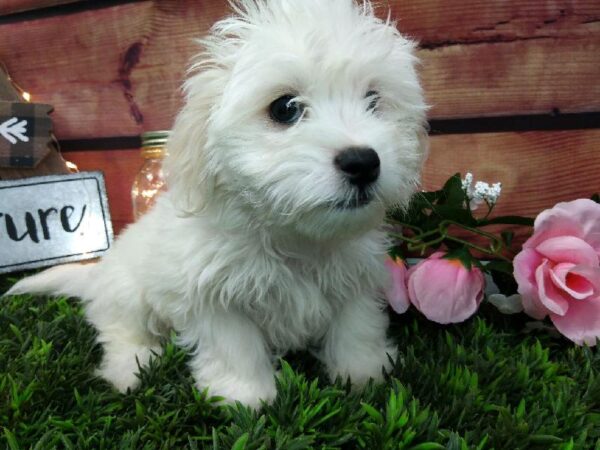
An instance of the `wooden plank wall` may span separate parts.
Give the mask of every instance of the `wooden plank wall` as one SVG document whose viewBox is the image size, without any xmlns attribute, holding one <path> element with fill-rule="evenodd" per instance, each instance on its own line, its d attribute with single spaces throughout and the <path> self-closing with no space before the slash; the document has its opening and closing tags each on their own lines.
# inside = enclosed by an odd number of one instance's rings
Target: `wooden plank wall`
<svg viewBox="0 0 600 450">
<path fill-rule="evenodd" d="M 3 0 L 0 4 L 0 15 L 3 16 L 33 10 L 64 4 L 76 2 L 80 0 Z"/>
<path fill-rule="evenodd" d="M 432 123 L 431 154 L 424 176 L 424 186 L 436 187 L 453 172 L 471 170 L 478 179 L 503 182 L 505 191 L 497 212 L 532 215 L 558 201 L 587 196 L 600 189 L 600 47 L 600 2 L 596 0 L 387 0 L 401 31 L 420 41 L 421 75 L 429 104 Z M 132 219 L 127 191 L 141 161 L 136 150 L 122 147 L 143 131 L 169 128 L 182 100 L 178 89 L 188 60 L 198 49 L 192 39 L 203 34 L 227 9 L 225 0 L 171 0 L 107 2 L 104 8 L 96 2 L 81 2 L 47 8 L 50 3 L 66 3 L 59 0 L 9 0 L 13 4 L 46 7 L 23 15 L 0 9 L 0 58 L 18 83 L 32 93 L 34 99 L 55 105 L 55 131 L 67 150 L 66 157 L 85 169 L 106 171 L 111 209 L 117 230 Z"/>
</svg>

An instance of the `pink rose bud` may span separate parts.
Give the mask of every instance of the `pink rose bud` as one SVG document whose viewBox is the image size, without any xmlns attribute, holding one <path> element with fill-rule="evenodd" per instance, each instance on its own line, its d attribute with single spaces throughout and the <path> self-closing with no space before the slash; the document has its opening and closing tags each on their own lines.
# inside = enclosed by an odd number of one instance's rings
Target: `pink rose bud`
<svg viewBox="0 0 600 450">
<path fill-rule="evenodd" d="M 406 312 L 410 304 L 408 297 L 406 282 L 407 268 L 405 263 L 402 259 L 396 258 L 398 259 L 387 258 L 384 263 L 390 274 L 389 282 L 384 291 L 385 296 L 394 311 L 400 314 Z"/>
<path fill-rule="evenodd" d="M 535 221 L 533 236 L 523 244 L 523 250 L 514 258 L 514 273 L 523 301 L 524 312 L 540 320 L 548 315 L 558 331 L 579 345 L 585 343 L 592 346 L 600 336 L 600 205 L 591 200 L 580 199 L 575 201 L 559 203 L 552 208 L 539 214 Z"/>
<path fill-rule="evenodd" d="M 430 320 L 443 324 L 463 322 L 476 312 L 483 297 L 485 281 L 481 270 L 475 267 L 468 270 L 459 259 L 445 259 L 443 252 L 437 252 L 432 255 L 409 270 L 408 275 L 408 291 L 410 300 L 414 306 Z"/>
</svg>

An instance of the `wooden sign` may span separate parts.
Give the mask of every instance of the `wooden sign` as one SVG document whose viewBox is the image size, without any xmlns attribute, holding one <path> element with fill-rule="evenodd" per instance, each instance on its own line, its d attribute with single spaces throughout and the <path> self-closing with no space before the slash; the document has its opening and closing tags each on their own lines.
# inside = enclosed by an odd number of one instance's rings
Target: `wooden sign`
<svg viewBox="0 0 600 450">
<path fill-rule="evenodd" d="M 84 172 L 76 174 L 48 176 L 6 181 L 0 181 L 0 273 L 3 273 L 95 258 L 106 252 L 112 243 L 113 234 L 102 172 Z"/>
<path fill-rule="evenodd" d="M 21 102 L 0 101 L 0 167 L 34 168 L 51 150 L 48 146 L 51 140 L 52 122 L 48 114 L 53 110 L 51 105 Z"/>
</svg>

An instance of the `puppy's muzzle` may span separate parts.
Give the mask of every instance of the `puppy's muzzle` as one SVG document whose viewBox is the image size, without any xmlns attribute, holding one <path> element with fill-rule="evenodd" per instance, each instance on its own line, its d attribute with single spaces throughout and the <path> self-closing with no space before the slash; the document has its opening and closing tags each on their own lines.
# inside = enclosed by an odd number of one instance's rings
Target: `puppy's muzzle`
<svg viewBox="0 0 600 450">
<path fill-rule="evenodd" d="M 334 159 L 334 164 L 350 184 L 356 186 L 360 191 L 364 191 L 367 187 L 378 179 L 380 172 L 380 160 L 376 151 L 371 148 L 361 147 L 351 147 L 340 152 Z"/>
</svg>

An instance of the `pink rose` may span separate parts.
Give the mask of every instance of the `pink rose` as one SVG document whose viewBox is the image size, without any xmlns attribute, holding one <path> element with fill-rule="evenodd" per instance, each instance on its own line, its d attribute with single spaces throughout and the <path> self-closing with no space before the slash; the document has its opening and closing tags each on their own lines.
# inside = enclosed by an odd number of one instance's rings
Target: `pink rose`
<svg viewBox="0 0 600 450">
<path fill-rule="evenodd" d="M 410 304 L 407 291 L 406 283 L 407 267 L 403 260 L 396 258 L 398 259 L 387 258 L 385 261 L 386 268 L 388 269 L 390 276 L 390 280 L 384 291 L 386 297 L 390 305 L 394 311 L 400 314 L 406 312 Z"/>
<path fill-rule="evenodd" d="M 437 252 L 415 266 L 408 271 L 408 292 L 411 303 L 430 320 L 443 324 L 462 322 L 475 313 L 483 297 L 484 285 L 484 277 L 480 269 L 474 267 L 469 271 L 458 259 L 445 259 L 442 252 Z"/>
<path fill-rule="evenodd" d="M 524 312 L 535 318 L 542 319 L 548 315 L 559 332 L 579 345 L 583 344 L 594 345 L 600 336 L 600 205 L 591 200 L 580 199 L 574 201 L 561 203 L 539 214 L 535 221 L 533 235 L 523 246 L 523 250 L 514 258 L 514 273 L 523 301 Z"/>
</svg>

